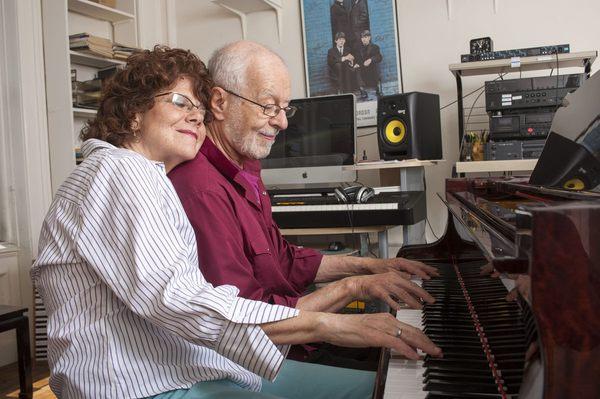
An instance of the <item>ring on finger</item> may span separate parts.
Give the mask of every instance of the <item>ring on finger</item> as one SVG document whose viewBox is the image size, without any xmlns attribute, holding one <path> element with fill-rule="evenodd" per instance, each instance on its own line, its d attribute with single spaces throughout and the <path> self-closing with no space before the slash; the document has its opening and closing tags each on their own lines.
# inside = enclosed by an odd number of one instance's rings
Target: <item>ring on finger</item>
<svg viewBox="0 0 600 399">
<path fill-rule="evenodd" d="M 395 335 L 396 338 L 400 338 L 402 334 L 402 330 L 403 329 L 399 328 Z"/>
</svg>

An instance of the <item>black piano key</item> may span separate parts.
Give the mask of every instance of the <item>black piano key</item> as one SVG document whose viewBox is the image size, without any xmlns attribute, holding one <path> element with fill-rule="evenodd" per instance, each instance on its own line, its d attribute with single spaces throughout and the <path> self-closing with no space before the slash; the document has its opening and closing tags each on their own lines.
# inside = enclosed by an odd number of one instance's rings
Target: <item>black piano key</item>
<svg viewBox="0 0 600 399">
<path fill-rule="evenodd" d="M 498 393 L 498 385 L 490 367 L 490 359 L 499 373 L 498 377 L 506 392 L 513 395 L 518 393 L 523 371 L 525 350 L 535 331 L 535 322 L 532 317 L 526 319 L 522 304 L 518 302 L 507 302 L 505 299 L 507 292 L 500 280 L 480 275 L 480 268 L 486 263 L 478 260 L 459 264 L 458 269 L 462 278 L 462 285 L 457 276 L 456 269 L 452 263 L 435 262 L 441 276 L 423 282 L 423 288 L 436 298 L 436 304 L 424 304 L 422 320 L 425 332 L 444 352 L 444 358 L 439 359 L 426 356 L 424 360 L 424 383 L 428 392 L 427 399 L 448 399 L 455 398 L 488 399 L 501 397 Z M 486 350 L 491 354 L 489 359 Z"/>
<path fill-rule="evenodd" d="M 475 382 L 461 383 L 449 383 L 440 380 L 432 379 L 425 384 L 424 389 L 426 391 L 434 391 L 462 393 L 478 393 L 482 394 L 489 393 L 498 393 L 498 386 L 493 383 L 482 383 L 480 384 Z"/>
<path fill-rule="evenodd" d="M 481 395 L 465 393 L 461 394 L 455 393 L 428 393 L 425 399 L 501 399 L 501 395 L 487 395 L 487 394 L 483 396 Z"/>
</svg>

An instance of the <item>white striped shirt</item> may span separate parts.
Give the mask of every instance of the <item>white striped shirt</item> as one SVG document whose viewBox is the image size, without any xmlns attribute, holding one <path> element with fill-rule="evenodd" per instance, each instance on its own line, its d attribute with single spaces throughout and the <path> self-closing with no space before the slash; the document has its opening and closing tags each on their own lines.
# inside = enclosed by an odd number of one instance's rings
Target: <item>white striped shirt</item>
<svg viewBox="0 0 600 399">
<path fill-rule="evenodd" d="M 48 310 L 48 356 L 51 370 L 50 387 L 58 397 L 121 398 L 143 397 L 190 386 L 199 381 L 229 379 L 247 389 L 260 390 L 260 376 L 272 380 L 279 370 L 289 347 L 276 347 L 257 324 L 281 320 L 298 315 L 298 310 L 237 297 L 239 289 L 228 285 L 214 287 L 204 279 L 198 267 L 197 247 L 193 230 L 161 163 L 153 162 L 130 150 L 117 148 L 100 140 L 88 140 L 83 145 L 84 161 L 59 188 L 42 227 L 39 255 L 30 274 Z"/>
</svg>

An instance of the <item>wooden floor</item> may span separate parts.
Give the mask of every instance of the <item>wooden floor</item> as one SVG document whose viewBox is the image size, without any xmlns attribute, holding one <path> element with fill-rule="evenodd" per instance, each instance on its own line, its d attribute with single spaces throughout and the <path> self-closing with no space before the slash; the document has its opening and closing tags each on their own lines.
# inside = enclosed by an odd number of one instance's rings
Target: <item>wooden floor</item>
<svg viewBox="0 0 600 399">
<path fill-rule="evenodd" d="M 48 385 L 49 370 L 47 364 L 44 362 L 33 362 L 33 366 L 32 368 L 34 399 L 56 399 L 56 397 L 51 391 Z M 7 366 L 0 367 L 0 398 L 18 398 L 19 390 L 19 385 L 17 364 L 15 363 Z"/>
</svg>

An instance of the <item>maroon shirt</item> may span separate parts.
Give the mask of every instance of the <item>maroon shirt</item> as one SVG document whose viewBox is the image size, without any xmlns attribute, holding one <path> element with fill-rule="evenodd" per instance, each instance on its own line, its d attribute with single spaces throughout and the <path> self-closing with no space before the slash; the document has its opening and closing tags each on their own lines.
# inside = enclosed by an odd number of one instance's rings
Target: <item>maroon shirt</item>
<svg viewBox="0 0 600 399">
<path fill-rule="evenodd" d="M 196 158 L 180 165 L 170 172 L 169 176 L 180 198 L 189 219 L 195 231 L 201 270 L 207 280 L 216 286 L 227 284 L 239 287 L 241 297 L 294 307 L 307 286 L 313 282 L 322 258 L 320 253 L 312 249 L 298 247 L 288 243 L 282 236 L 272 217 L 270 200 L 260 177 L 260 161 L 249 161 L 244 164 L 244 173 L 215 146 L 210 139 L 206 138 Z M 255 187 L 244 176 L 247 172 L 258 178 L 258 198 Z"/>
</svg>

